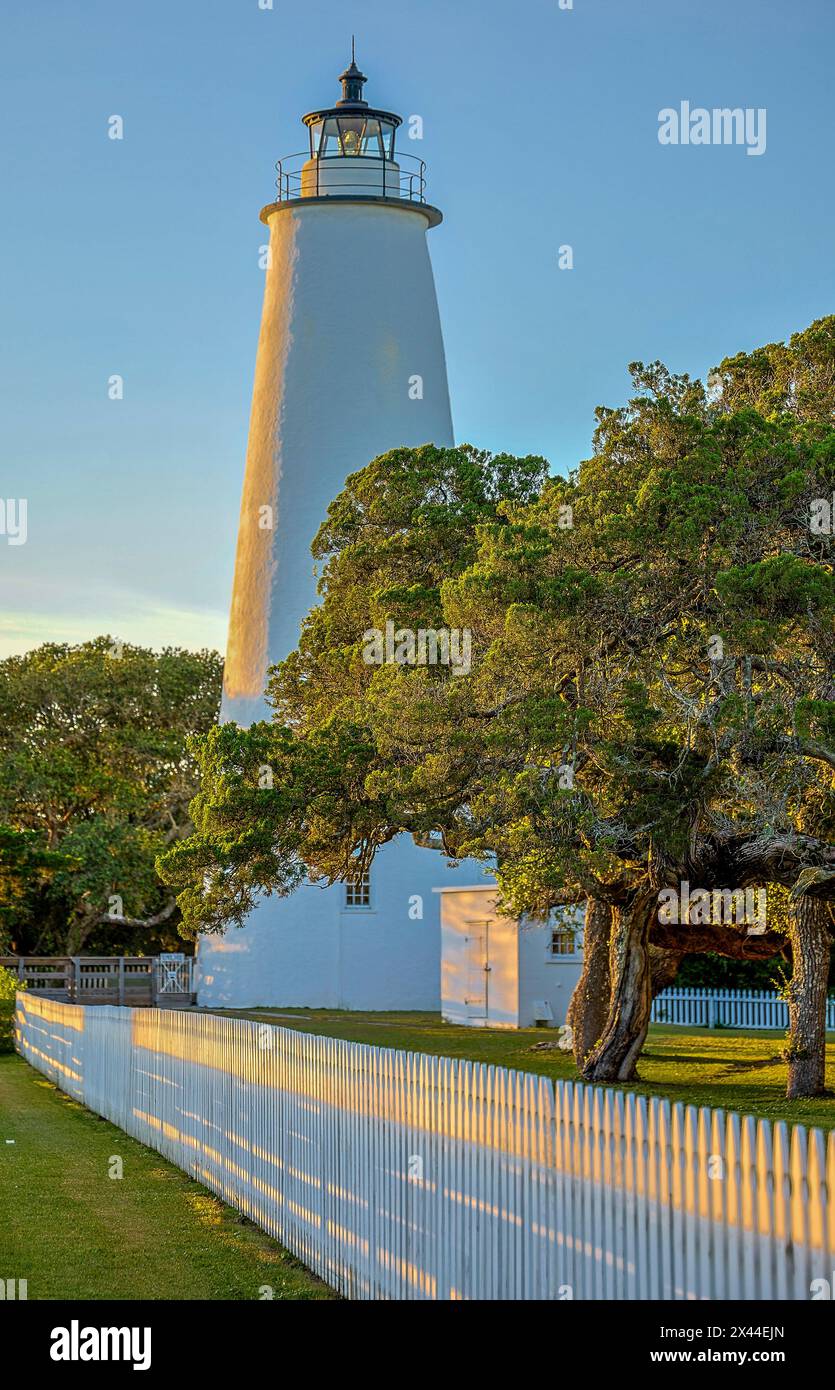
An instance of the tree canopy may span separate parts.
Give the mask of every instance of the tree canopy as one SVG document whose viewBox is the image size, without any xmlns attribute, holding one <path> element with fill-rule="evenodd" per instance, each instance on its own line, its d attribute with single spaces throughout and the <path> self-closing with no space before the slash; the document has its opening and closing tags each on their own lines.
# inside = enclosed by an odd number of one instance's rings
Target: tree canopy
<svg viewBox="0 0 835 1390">
<path fill-rule="evenodd" d="M 71 953 L 82 949 L 146 949 L 175 932 L 176 908 L 155 872 L 155 858 L 165 846 L 192 829 L 187 806 L 197 790 L 196 766 L 185 745 L 188 734 L 207 731 L 217 718 L 222 664 L 217 654 L 167 649 L 159 654 L 104 638 L 78 645 L 50 644 L 0 662 L 0 918 L 9 944 L 22 953 Z"/>
</svg>

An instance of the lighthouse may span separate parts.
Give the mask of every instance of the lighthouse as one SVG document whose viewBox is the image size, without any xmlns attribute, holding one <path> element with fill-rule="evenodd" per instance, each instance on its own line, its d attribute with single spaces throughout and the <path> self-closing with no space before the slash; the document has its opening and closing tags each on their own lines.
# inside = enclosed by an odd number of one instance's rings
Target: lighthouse
<svg viewBox="0 0 835 1390">
<path fill-rule="evenodd" d="M 302 154 L 278 161 L 277 197 L 260 212 L 270 234 L 261 329 L 258 344 L 220 718 L 244 725 L 272 716 L 264 697 L 270 668 L 298 645 L 301 623 L 317 599 L 311 541 L 349 474 L 397 446 L 454 444 L 441 326 L 427 237 L 442 221 L 441 212 L 428 201 L 424 162 L 397 149 L 401 116 L 370 105 L 365 94 L 367 79 L 353 59 L 340 78 L 341 97 L 303 117 L 307 143 Z M 305 885 L 288 898 L 264 897 L 243 928 L 201 939 L 198 954 L 198 1001 L 207 1005 L 247 1006 L 261 1004 L 379 1009 L 438 1008 L 440 1001 L 440 930 L 437 888 L 483 880 L 483 866 L 466 863 L 451 869 L 441 855 L 403 835 L 380 851 L 367 878 L 350 884 Z"/>
<path fill-rule="evenodd" d="M 301 622 L 317 599 L 310 543 L 347 476 L 395 446 L 454 443 L 442 335 L 426 234 L 442 217 L 426 200 L 424 162 L 396 151 L 400 116 L 371 107 L 362 96 L 367 79 L 353 60 L 341 77 L 342 96 L 333 106 L 303 116 L 309 147 L 302 155 L 278 162 L 277 199 L 260 212 L 270 234 L 263 312 L 258 348 L 224 680 L 222 718 L 246 725 L 269 715 L 264 699 L 268 668 L 297 647 Z"/>
</svg>

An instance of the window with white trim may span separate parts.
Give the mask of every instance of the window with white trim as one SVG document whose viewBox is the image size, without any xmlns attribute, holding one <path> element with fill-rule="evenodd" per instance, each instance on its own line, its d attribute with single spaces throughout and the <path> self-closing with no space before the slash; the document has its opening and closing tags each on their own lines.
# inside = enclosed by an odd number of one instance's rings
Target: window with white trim
<svg viewBox="0 0 835 1390">
<path fill-rule="evenodd" d="M 576 931 L 557 925 L 550 930 L 548 944 L 547 959 L 556 959 L 576 955 Z"/>
<path fill-rule="evenodd" d="M 367 909 L 371 907 L 370 872 L 366 872 L 353 875 L 345 881 L 345 907 L 349 909 Z"/>
</svg>

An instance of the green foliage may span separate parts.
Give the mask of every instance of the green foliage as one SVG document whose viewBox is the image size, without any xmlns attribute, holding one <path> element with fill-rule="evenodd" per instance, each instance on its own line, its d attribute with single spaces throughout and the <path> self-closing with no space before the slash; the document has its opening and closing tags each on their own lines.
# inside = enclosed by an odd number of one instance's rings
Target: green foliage
<svg viewBox="0 0 835 1390">
<path fill-rule="evenodd" d="M 21 987 L 16 976 L 6 968 L 0 966 L 0 1053 L 13 1051 L 15 999 L 17 989 Z"/>
<path fill-rule="evenodd" d="M 832 363 L 835 352 L 835 315 L 814 322 L 807 330 L 793 335 L 788 344 L 770 344 L 751 353 L 741 353 L 725 359 L 717 370 L 723 403 L 731 412 L 751 404 L 765 419 L 789 413 L 795 419 L 814 423 L 832 421 L 833 389 Z"/>
<path fill-rule="evenodd" d="M 12 938 L 12 933 L 21 912 L 25 910 L 27 892 L 47 882 L 50 875 L 56 869 L 69 867 L 74 863 L 65 854 L 45 849 L 42 836 L 35 830 L 21 831 L 0 823 L 0 954 L 8 952 Z"/>
<path fill-rule="evenodd" d="M 154 860 L 168 842 L 190 831 L 188 805 L 197 788 L 195 764 L 186 746 L 189 734 L 208 730 L 217 718 L 222 664 L 216 654 L 168 649 L 159 654 L 102 638 L 76 646 L 47 644 L 29 653 L 0 662 L 0 922 L 20 953 L 62 954 L 68 949 L 141 950 L 169 939 L 174 923 L 155 936 L 102 920 L 117 895 L 127 918 L 144 919 L 161 911 L 167 898 L 154 870 Z"/>
<path fill-rule="evenodd" d="M 700 988 L 754 990 L 767 990 L 782 996 L 786 983 L 787 960 L 779 955 L 770 959 L 740 960 L 708 952 L 702 954 L 686 956 L 680 967 L 675 982 L 675 988 Z M 830 983 L 835 986 L 835 971 L 830 969 Z"/>
</svg>

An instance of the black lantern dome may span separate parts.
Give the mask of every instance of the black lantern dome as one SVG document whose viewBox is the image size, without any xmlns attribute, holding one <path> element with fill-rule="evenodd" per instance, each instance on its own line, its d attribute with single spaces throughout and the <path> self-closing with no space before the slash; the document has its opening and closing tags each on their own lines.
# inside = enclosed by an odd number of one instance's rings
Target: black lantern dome
<svg viewBox="0 0 835 1390">
<path fill-rule="evenodd" d="M 311 159 L 361 157 L 393 161 L 396 129 L 402 124 L 402 118 L 396 114 L 370 107 L 363 97 L 363 90 L 367 79 L 356 64 L 355 54 L 352 50 L 352 61 L 339 78 L 342 88 L 342 97 L 331 107 L 309 113 L 302 118 L 309 131 Z"/>
</svg>

